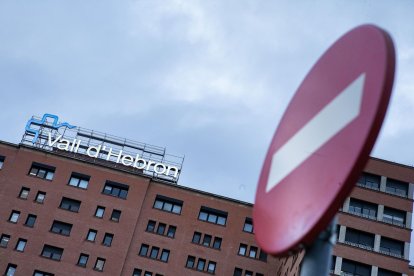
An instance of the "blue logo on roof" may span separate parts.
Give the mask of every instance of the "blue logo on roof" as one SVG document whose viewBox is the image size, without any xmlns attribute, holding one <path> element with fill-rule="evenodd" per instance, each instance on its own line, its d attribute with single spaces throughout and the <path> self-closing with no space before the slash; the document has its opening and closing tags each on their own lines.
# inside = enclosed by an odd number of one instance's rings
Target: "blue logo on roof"
<svg viewBox="0 0 414 276">
<path fill-rule="evenodd" d="M 49 114 L 44 114 L 41 120 L 33 119 L 33 118 L 28 121 L 25 128 L 26 132 L 33 133 L 34 137 L 32 141 L 33 145 L 37 140 L 39 135 L 39 129 L 32 129 L 31 126 L 32 124 L 39 125 L 47 125 L 52 128 L 57 129 L 61 127 L 66 127 L 70 129 L 72 129 L 76 127 L 66 122 L 58 124 L 58 117 L 57 115 Z M 46 124 L 48 118 L 53 119 L 52 124 L 53 125 Z"/>
</svg>

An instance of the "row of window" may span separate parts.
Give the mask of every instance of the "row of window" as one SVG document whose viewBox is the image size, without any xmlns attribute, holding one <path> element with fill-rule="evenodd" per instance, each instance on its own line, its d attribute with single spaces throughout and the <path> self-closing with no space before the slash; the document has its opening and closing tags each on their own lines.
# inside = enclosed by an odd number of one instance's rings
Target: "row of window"
<svg viewBox="0 0 414 276">
<path fill-rule="evenodd" d="M 260 254 L 258 247 L 254 246 L 250 246 L 241 243 L 239 247 L 238 255 L 243 256 L 245 256 L 251 258 L 258 259 L 265 262 L 267 261 L 267 255 L 264 251 L 260 250 Z"/>
<path fill-rule="evenodd" d="M 128 185 L 107 180 L 104 186 L 102 193 L 108 195 L 109 195 L 123 199 L 126 199 L 128 194 L 129 189 Z M 33 162 L 29 172 L 29 175 L 43 179 L 49 180 L 53 180 L 56 168 L 48 165 L 35 162 Z M 87 189 L 90 180 L 90 176 L 81 173 L 73 172 L 69 178 L 68 185 L 79 188 L 83 189 Z"/>
<path fill-rule="evenodd" d="M 79 212 L 81 201 L 65 197 L 63 197 L 59 206 L 59 208 L 74 212 Z M 26 187 L 22 187 L 20 192 L 19 194 L 19 198 L 23 199 L 27 199 L 29 195 L 30 190 L 31 189 Z M 113 209 L 110 219 L 110 220 L 114 221 L 119 222 L 121 214 L 120 210 Z M 97 206 L 94 216 L 99 218 L 103 218 L 105 211 L 106 208 L 102 206 Z M 35 202 L 43 204 L 44 202 L 46 194 L 47 193 L 39 191 L 36 196 L 35 201 Z"/>
<path fill-rule="evenodd" d="M 233 276 L 253 276 L 254 274 L 254 272 L 247 270 L 244 271 L 244 275 L 243 273 L 243 269 L 236 267 L 234 271 Z M 261 273 L 255 273 L 255 276 L 263 276 L 263 274 Z"/>
<path fill-rule="evenodd" d="M 149 220 L 146 229 L 146 231 L 151 233 L 155 233 L 159 235 L 168 236 L 166 237 L 175 238 L 176 226 L 170 225 L 165 224 L 165 223 L 157 222 L 153 220 Z"/>
<path fill-rule="evenodd" d="M 152 276 L 154 275 L 153 272 L 148 271 L 144 271 L 141 269 L 135 268 L 133 272 L 132 276 Z M 163 276 L 162 274 L 156 273 L 155 276 Z"/>
<path fill-rule="evenodd" d="M 12 276 L 16 275 L 17 265 L 15 264 L 9 263 L 6 268 L 6 270 L 4 274 L 2 275 L 8 276 Z M 36 270 L 35 270 L 32 275 L 35 276 L 54 276 L 54 274 L 42 271 Z"/>
<path fill-rule="evenodd" d="M 57 261 L 61 260 L 64 250 L 63 248 L 56 247 L 51 245 L 45 244 L 41 252 L 41 256 L 47 258 Z M 103 271 L 106 259 L 97 256 L 93 269 L 99 271 Z M 89 254 L 81 253 L 78 260 L 77 265 L 82 267 L 86 267 L 89 259 Z M 18 266 L 14 264 L 9 264 L 6 270 L 5 275 L 10 276 L 14 275 Z M 16 251 L 23 251 L 25 246 L 25 242 L 21 242 L 22 239 L 18 239 L 20 240 L 16 246 Z M 50 275 L 54 275 L 50 273 L 42 272 L 36 270 L 33 275 L 36 276 L 45 275 L 43 276 Z"/>
<path fill-rule="evenodd" d="M 140 249 L 139 251 L 139 255 L 144 257 L 148 257 L 155 260 L 159 260 L 163 262 L 168 262 L 169 257 L 170 253 L 170 250 L 166 249 L 162 249 L 160 252 L 160 248 L 155 246 L 150 246 L 147 244 L 142 244 Z M 161 255 L 160 253 L 161 251 Z"/>
<path fill-rule="evenodd" d="M 365 249 L 370 251 L 374 250 L 375 234 L 366 232 L 360 230 L 354 229 L 347 227 L 345 234 L 345 243 L 349 245 L 354 246 Z M 400 258 L 404 258 L 404 242 L 396 240 L 381 236 L 380 241 L 380 245 L 379 252 L 383 254 L 389 255 Z"/>
<path fill-rule="evenodd" d="M 198 218 L 199 220 L 219 225 L 225 226 L 227 222 L 228 213 L 224 211 L 204 206 L 202 206 L 199 213 Z M 153 208 L 172 213 L 177 214 L 181 214 L 183 203 L 183 201 L 161 195 L 157 195 L 153 204 Z M 251 218 L 246 218 L 243 229 L 244 232 L 253 233 L 253 223 Z"/>
<path fill-rule="evenodd" d="M 51 227 L 50 231 L 54 233 L 69 236 L 71 232 L 73 225 L 62 221 L 54 220 Z M 28 214 L 25 224 L 24 226 L 33 227 L 36 221 L 37 216 L 32 214 Z M 111 246 L 114 235 L 110 233 L 105 233 L 104 238 L 102 244 L 106 246 Z M 20 211 L 13 210 L 9 218 L 9 222 L 17 223 L 20 215 Z M 89 229 L 86 240 L 94 242 L 97 234 L 97 230 Z M 3 234 L 2 237 L 2 245 L 3 243 Z"/>
<path fill-rule="evenodd" d="M 197 258 L 194 256 L 189 255 L 186 262 L 186 268 L 193 269 L 194 269 L 201 272 L 206 272 L 211 274 L 215 274 L 216 266 L 216 262 L 212 261 L 208 261 L 205 259 L 201 258 Z"/>
<path fill-rule="evenodd" d="M 205 234 L 195 231 L 192 239 L 192 243 L 193 243 L 216 249 L 220 249 L 221 247 L 222 242 L 222 238 L 218 237 L 214 237 L 214 239 L 211 235 L 207 234 Z"/>
<path fill-rule="evenodd" d="M 398 180 L 393 179 L 388 177 L 386 181 L 385 192 L 403 197 L 408 197 L 409 183 Z M 362 173 L 362 174 L 358 180 L 357 184 L 360 186 L 368 188 L 375 190 L 380 190 L 380 188 L 381 176 L 373 174 L 367 173 Z"/>
<path fill-rule="evenodd" d="M 371 274 L 372 266 L 354 261 L 346 259 L 342 259 L 341 271 L 340 275 L 347 276 L 359 275 L 360 276 L 371 276 Z M 392 271 L 381 268 L 378 268 L 378 276 L 403 276 L 401 275 L 403 274 Z M 334 271 L 335 268 L 336 256 L 332 256 L 331 267 L 331 271 Z"/>
<path fill-rule="evenodd" d="M 353 214 L 374 220 L 377 220 L 378 209 L 378 205 L 376 204 L 352 198 L 351 197 L 348 212 Z M 391 208 L 384 206 L 383 216 L 382 221 L 383 222 L 395 225 L 402 227 L 406 227 L 406 212 L 404 211 Z"/>
</svg>

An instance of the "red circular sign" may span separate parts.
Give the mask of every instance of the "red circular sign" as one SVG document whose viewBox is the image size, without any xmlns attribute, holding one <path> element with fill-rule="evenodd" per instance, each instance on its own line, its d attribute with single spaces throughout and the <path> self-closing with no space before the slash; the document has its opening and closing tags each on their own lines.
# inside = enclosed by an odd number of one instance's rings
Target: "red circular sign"
<svg viewBox="0 0 414 276">
<path fill-rule="evenodd" d="M 256 240 L 265 251 L 274 255 L 282 255 L 298 248 L 300 244 L 311 244 L 318 233 L 325 229 L 356 182 L 369 157 L 383 121 L 391 94 L 395 67 L 395 53 L 391 37 L 380 28 L 370 25 L 365 25 L 356 28 L 345 34 L 329 48 L 313 67 L 298 89 L 285 112 L 272 140 L 266 156 L 259 180 L 253 213 Z"/>
</svg>

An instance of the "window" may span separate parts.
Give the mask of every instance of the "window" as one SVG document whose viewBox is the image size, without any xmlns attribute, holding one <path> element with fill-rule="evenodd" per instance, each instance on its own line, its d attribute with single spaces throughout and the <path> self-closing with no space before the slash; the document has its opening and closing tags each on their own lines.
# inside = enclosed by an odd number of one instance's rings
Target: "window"
<svg viewBox="0 0 414 276">
<path fill-rule="evenodd" d="M 119 222 L 121 214 L 121 211 L 119 210 L 114 209 L 112 212 L 111 216 L 111 220 L 117 222 Z"/>
<path fill-rule="evenodd" d="M 201 239 L 201 236 L 202 234 L 198 232 L 194 232 L 194 233 L 193 237 L 192 242 L 195 243 L 199 244 Z"/>
<path fill-rule="evenodd" d="M 181 214 L 182 207 L 183 203 L 183 201 L 168 197 L 160 195 L 157 195 L 154 203 L 153 208 L 177 214 Z"/>
<path fill-rule="evenodd" d="M 86 240 L 94 242 L 92 241 L 95 241 L 97 233 L 97 231 L 93 229 L 89 229 Z"/>
<path fill-rule="evenodd" d="M 233 276 L 242 276 L 242 274 L 243 270 L 241 269 L 236 267 L 234 271 Z"/>
<path fill-rule="evenodd" d="M 106 260 L 104 258 L 100 258 L 98 257 L 95 264 L 94 269 L 99 271 L 103 271 L 105 263 Z"/>
<path fill-rule="evenodd" d="M 0 171 L 3 167 L 5 158 L 4 156 L 0 156 Z"/>
<path fill-rule="evenodd" d="M 256 258 L 258 248 L 257 250 L 257 247 L 251 246 L 250 249 L 249 253 L 249 257 L 254 258 Z"/>
<path fill-rule="evenodd" d="M 36 196 L 35 201 L 36 202 L 42 204 L 43 204 L 45 199 L 46 193 L 41 191 L 39 191 Z"/>
<path fill-rule="evenodd" d="M 149 247 L 150 246 L 146 244 L 142 244 L 140 249 L 139 254 L 141 256 L 147 256 Z"/>
<path fill-rule="evenodd" d="M 199 215 L 199 220 L 205 221 L 216 224 L 221 225 L 226 225 L 227 215 L 228 215 L 227 212 L 202 206 Z"/>
<path fill-rule="evenodd" d="M 81 201 L 76 200 L 64 197 L 63 197 L 60 204 L 60 208 L 65 209 L 72 212 L 78 212 L 80 207 Z"/>
<path fill-rule="evenodd" d="M 378 276 L 402 276 L 402 274 L 400 273 L 395 272 L 387 270 L 380 268 L 378 270 Z"/>
<path fill-rule="evenodd" d="M 193 256 L 188 256 L 186 264 L 187 269 L 188 268 L 193 268 L 195 264 L 195 257 Z"/>
<path fill-rule="evenodd" d="M 407 197 L 408 193 L 408 183 L 406 182 L 401 181 L 393 179 L 387 178 L 386 187 L 386 192 L 392 194 L 397 195 L 403 197 Z"/>
<path fill-rule="evenodd" d="M 207 269 L 207 272 L 213 274 L 215 273 L 216 265 L 216 263 L 211 261 L 209 261 Z"/>
<path fill-rule="evenodd" d="M 23 252 L 27 243 L 27 240 L 26 239 L 22 239 L 20 237 L 16 245 L 15 250 L 22 252 Z"/>
<path fill-rule="evenodd" d="M 140 269 L 134 268 L 132 276 L 142 276 L 142 270 Z"/>
<path fill-rule="evenodd" d="M 33 276 L 54 276 L 55 274 L 50 273 L 37 270 L 35 270 Z"/>
<path fill-rule="evenodd" d="M 364 264 L 352 261 L 345 259 L 343 259 L 342 264 L 342 269 L 341 267 L 342 272 L 348 273 L 352 275 L 366 276 L 370 276 L 371 274 L 371 266 Z"/>
<path fill-rule="evenodd" d="M 150 258 L 155 259 L 157 259 L 159 251 L 159 248 L 157 247 L 152 247 L 151 253 L 150 254 Z"/>
<path fill-rule="evenodd" d="M 357 182 L 358 185 L 364 187 L 376 190 L 379 190 L 381 176 L 367 173 L 364 172 L 360 177 Z"/>
<path fill-rule="evenodd" d="M 216 237 L 214 239 L 213 248 L 218 249 L 220 249 L 221 248 L 222 238 Z"/>
<path fill-rule="evenodd" d="M 4 234 L 2 234 L 1 237 L 0 242 L 0 246 L 5 248 L 7 247 L 10 240 L 10 235 Z"/>
<path fill-rule="evenodd" d="M 28 214 L 27 218 L 25 222 L 25 226 L 32 227 L 34 227 L 34 225 L 36 221 L 37 216 L 32 214 Z"/>
<path fill-rule="evenodd" d="M 49 258 L 54 260 L 58 260 L 60 261 L 64 250 L 61 248 L 60 248 L 53 246 L 48 245 L 44 245 L 41 255 L 44 257 Z"/>
<path fill-rule="evenodd" d="M 6 270 L 4 275 L 7 276 L 14 276 L 17 268 L 17 265 L 9 263 L 7 266 Z"/>
<path fill-rule="evenodd" d="M 123 199 L 126 199 L 128 194 L 129 186 L 124 184 L 114 182 L 110 181 L 106 181 L 103 191 L 103 194 L 109 195 Z"/>
<path fill-rule="evenodd" d="M 392 256 L 400 258 L 403 258 L 404 252 L 404 242 L 391 239 L 385 237 L 381 237 L 380 250 L 381 253 Z"/>
<path fill-rule="evenodd" d="M 163 249 L 160 257 L 160 260 L 164 262 L 168 262 L 168 260 L 170 252 L 169 250 Z"/>
<path fill-rule="evenodd" d="M 23 199 L 27 199 L 30 191 L 30 188 L 24 187 L 22 187 L 19 194 L 19 198 Z"/>
<path fill-rule="evenodd" d="M 90 178 L 90 176 L 77 173 L 72 173 L 71 177 L 69 181 L 68 185 L 81 188 L 83 189 L 87 189 Z"/>
<path fill-rule="evenodd" d="M 205 234 L 203 240 L 202 245 L 206 246 L 210 246 L 211 241 L 212 237 L 213 236 L 209 235 Z"/>
<path fill-rule="evenodd" d="M 260 260 L 266 262 L 267 262 L 267 253 L 263 252 L 265 251 L 260 250 L 259 259 Z"/>
<path fill-rule="evenodd" d="M 361 247 L 365 249 L 372 250 L 374 246 L 375 235 L 373 234 L 357 230 L 351 228 L 347 228 L 346 231 L 345 239 L 345 243 L 355 246 Z"/>
<path fill-rule="evenodd" d="M 378 208 L 376 204 L 371 203 L 351 198 L 350 200 L 349 213 L 351 213 L 360 216 L 372 219 L 376 219 L 377 215 L 377 210 Z"/>
<path fill-rule="evenodd" d="M 89 257 L 89 255 L 87 254 L 81 253 L 79 257 L 77 265 L 84 267 L 86 267 Z"/>
<path fill-rule="evenodd" d="M 145 272 L 144 276 L 151 276 L 154 274 L 151 272 L 145 271 Z"/>
<path fill-rule="evenodd" d="M 250 218 L 246 218 L 245 221 L 243 229 L 244 232 L 253 233 L 253 226 L 252 219 Z"/>
<path fill-rule="evenodd" d="M 149 220 L 147 226 L 146 231 L 150 232 L 154 232 L 155 228 L 156 222 L 152 220 Z"/>
<path fill-rule="evenodd" d="M 176 228 L 175 226 L 171 226 L 171 225 L 168 227 L 167 236 L 173 238 L 175 237 Z"/>
<path fill-rule="evenodd" d="M 112 243 L 114 235 L 110 233 L 105 233 L 103 241 L 103 245 L 110 247 Z"/>
<path fill-rule="evenodd" d="M 384 209 L 383 218 L 383 222 L 389 223 L 395 225 L 402 227 L 405 227 L 405 224 L 406 212 L 390 208 L 386 207 Z"/>
<path fill-rule="evenodd" d="M 69 236 L 72 228 L 72 224 L 67 223 L 55 220 L 54 221 L 50 231 L 54 233 L 60 234 L 62 235 Z"/>
<path fill-rule="evenodd" d="M 165 230 L 166 226 L 167 225 L 163 223 L 159 223 L 158 226 L 157 230 L 157 234 L 164 235 Z"/>
<path fill-rule="evenodd" d="M 253 276 L 253 272 L 246 270 L 245 272 L 245 276 Z"/>
<path fill-rule="evenodd" d="M 9 218 L 9 222 L 16 223 L 17 223 L 18 220 L 20 215 L 20 211 L 16 211 L 14 209 L 11 213 L 10 217 Z"/>
<path fill-rule="evenodd" d="M 247 249 L 247 245 L 243 244 L 240 244 L 239 250 L 238 254 L 244 256 L 246 255 Z"/>
<path fill-rule="evenodd" d="M 204 271 L 204 267 L 205 267 L 206 260 L 199 258 L 198 261 L 197 266 L 197 270 L 202 271 Z"/>
<path fill-rule="evenodd" d="M 51 166 L 34 162 L 33 161 L 31 168 L 29 172 L 29 175 L 48 180 L 52 180 L 54 176 L 55 169 L 56 168 Z"/>
<path fill-rule="evenodd" d="M 95 217 L 102 218 L 104 216 L 105 208 L 106 207 L 98 206 L 97 207 L 97 208 L 95 212 Z"/>
</svg>

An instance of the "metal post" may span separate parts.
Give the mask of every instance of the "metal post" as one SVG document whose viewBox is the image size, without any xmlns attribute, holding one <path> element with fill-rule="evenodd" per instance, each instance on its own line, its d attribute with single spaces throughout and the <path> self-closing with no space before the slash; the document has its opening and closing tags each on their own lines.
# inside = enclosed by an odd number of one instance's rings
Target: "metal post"
<svg viewBox="0 0 414 276">
<path fill-rule="evenodd" d="M 303 259 L 301 267 L 300 276 L 325 276 L 329 275 L 329 271 L 332 253 L 332 249 L 335 242 L 336 216 L 329 225 L 326 230 L 322 231 L 313 243 L 313 244 L 305 249 L 306 250 L 305 255 Z"/>
</svg>

